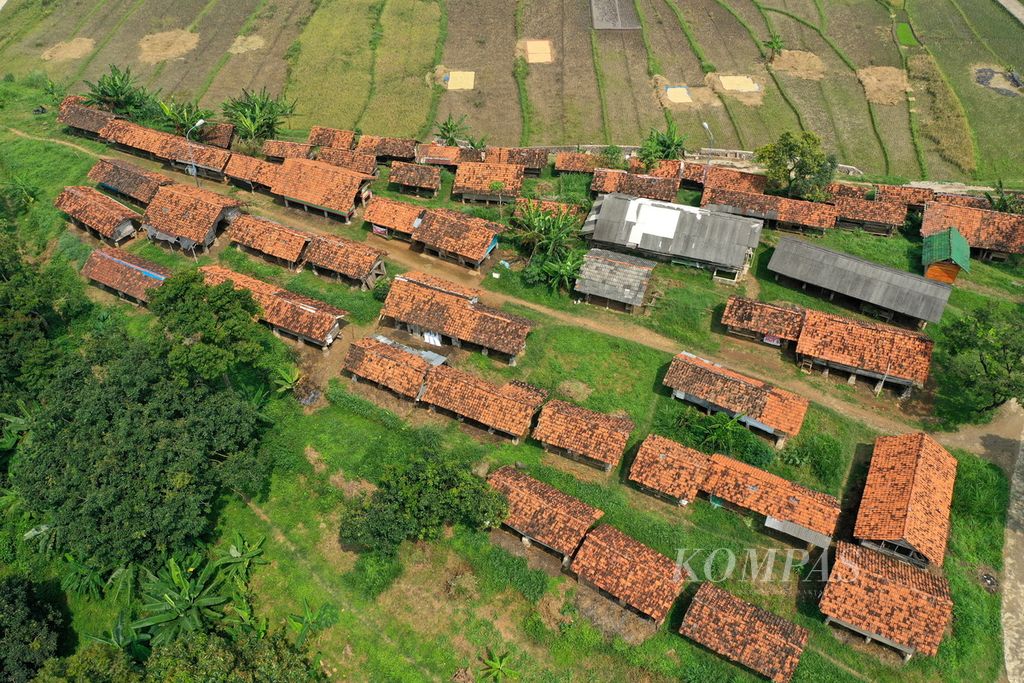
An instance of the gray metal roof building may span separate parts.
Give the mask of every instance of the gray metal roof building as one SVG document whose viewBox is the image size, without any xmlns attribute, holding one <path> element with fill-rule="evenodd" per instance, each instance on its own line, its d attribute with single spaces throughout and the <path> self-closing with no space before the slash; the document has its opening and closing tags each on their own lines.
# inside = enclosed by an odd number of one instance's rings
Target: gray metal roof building
<svg viewBox="0 0 1024 683">
<path fill-rule="evenodd" d="M 633 250 L 657 258 L 734 273 L 745 272 L 759 240 L 763 222 L 758 219 L 746 218 L 689 206 L 627 196 L 613 193 L 597 198 L 581 232 L 594 243 L 620 250 Z"/>
<path fill-rule="evenodd" d="M 643 305 L 655 262 L 637 257 L 613 252 L 601 249 L 591 249 L 586 256 L 575 285 L 575 290 L 579 293 L 621 303 L 631 307 L 638 307 Z"/>
<path fill-rule="evenodd" d="M 772 272 L 868 303 L 909 317 L 937 323 L 941 318 L 952 289 L 949 285 L 853 256 L 824 248 L 799 239 L 786 237 L 779 242 L 767 267 Z"/>
</svg>

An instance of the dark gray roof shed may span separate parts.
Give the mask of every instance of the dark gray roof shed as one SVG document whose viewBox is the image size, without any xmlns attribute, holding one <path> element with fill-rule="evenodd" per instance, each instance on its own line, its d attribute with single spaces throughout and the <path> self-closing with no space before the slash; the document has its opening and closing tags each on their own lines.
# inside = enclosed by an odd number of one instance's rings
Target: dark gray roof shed
<svg viewBox="0 0 1024 683">
<path fill-rule="evenodd" d="M 775 273 L 918 319 L 933 322 L 940 321 L 952 289 L 950 285 L 932 280 L 847 254 L 830 250 L 796 238 L 785 237 L 778 243 L 767 267 Z"/>
<path fill-rule="evenodd" d="M 575 286 L 575 291 L 635 306 L 642 306 L 651 277 L 655 262 L 637 257 L 599 249 L 591 249 L 585 256 L 584 263 L 577 278 Z"/>
<path fill-rule="evenodd" d="M 689 206 L 632 197 L 620 194 L 608 194 L 596 200 L 583 229 L 583 235 L 591 238 L 595 243 L 639 251 L 672 260 L 701 262 L 725 269 L 742 270 L 759 241 L 763 221 Z"/>
</svg>

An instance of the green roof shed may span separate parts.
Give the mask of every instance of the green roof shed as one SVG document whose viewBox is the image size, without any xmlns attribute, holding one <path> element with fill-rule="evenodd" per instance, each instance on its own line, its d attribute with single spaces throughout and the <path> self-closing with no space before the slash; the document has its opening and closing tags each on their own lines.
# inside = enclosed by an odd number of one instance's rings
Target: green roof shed
<svg viewBox="0 0 1024 683">
<path fill-rule="evenodd" d="M 935 263 L 949 261 L 954 263 L 966 272 L 970 272 L 970 247 L 967 241 L 956 228 L 951 227 L 946 230 L 925 237 L 923 241 L 922 262 L 925 267 Z"/>
</svg>

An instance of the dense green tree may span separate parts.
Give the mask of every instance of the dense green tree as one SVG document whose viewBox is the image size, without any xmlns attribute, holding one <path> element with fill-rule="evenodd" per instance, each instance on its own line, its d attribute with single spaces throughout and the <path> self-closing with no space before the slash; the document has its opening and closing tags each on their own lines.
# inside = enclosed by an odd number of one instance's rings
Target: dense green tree
<svg viewBox="0 0 1024 683">
<path fill-rule="evenodd" d="M 674 120 L 668 120 L 665 132 L 651 129 L 638 150 L 637 156 L 647 169 L 651 169 L 659 160 L 670 160 L 682 158 L 685 150 L 685 136 L 679 133 Z"/>
<path fill-rule="evenodd" d="M 979 416 L 990 412 L 1012 399 L 1024 400 L 1024 334 L 1024 306 L 983 306 L 969 314 L 955 319 L 943 332 L 938 345 L 939 356 L 948 376 L 941 391 L 954 394 L 960 408 Z"/>
<path fill-rule="evenodd" d="M 295 101 L 288 101 L 283 95 L 271 96 L 264 87 L 259 92 L 244 90 L 241 96 L 230 99 L 221 106 L 226 119 L 235 125 L 237 137 L 247 141 L 261 141 L 275 138 L 285 119 L 294 114 L 296 105 Z"/>
<path fill-rule="evenodd" d="M 150 310 L 157 315 L 164 332 L 172 342 L 167 361 L 174 368 L 188 374 L 194 373 L 208 380 L 220 377 L 239 364 L 253 362 L 260 356 L 262 349 L 262 334 L 254 320 L 260 309 L 248 291 L 236 289 L 228 282 L 212 287 L 205 284 L 202 274 L 194 269 L 168 278 L 151 296 Z"/>
<path fill-rule="evenodd" d="M 374 552 L 394 552 L 402 541 L 408 539 L 422 540 L 437 538 L 446 525 L 460 523 L 476 528 L 498 523 L 504 516 L 505 500 L 482 479 L 472 474 L 467 465 L 450 456 L 432 455 L 417 455 L 398 466 L 392 466 L 382 473 L 378 488 L 371 496 L 349 500 L 343 512 L 340 536 L 343 543 L 354 544 Z"/>
<path fill-rule="evenodd" d="M 49 534 L 56 551 L 72 553 L 78 561 L 101 571 L 135 562 L 146 563 L 164 553 L 189 549 L 208 527 L 210 508 L 223 486 L 254 492 L 266 477 L 268 463 L 256 446 L 262 424 L 254 408 L 234 391 L 223 386 L 191 381 L 171 371 L 164 346 L 152 340 L 136 340 L 117 331 L 63 360 L 58 374 L 39 395 L 40 407 L 12 462 L 12 482 L 23 503 Z"/>
<path fill-rule="evenodd" d="M 134 662 L 123 652 L 112 646 L 96 643 L 81 648 L 68 658 L 50 658 L 34 679 L 34 683 L 142 683 L 143 677 Z"/>
<path fill-rule="evenodd" d="M 62 619 L 57 609 L 39 596 L 37 586 L 23 577 L 13 576 L 0 580 L 0 670 L 4 680 L 18 683 L 31 680 L 38 669 L 56 652 Z"/>
<path fill-rule="evenodd" d="M 146 665 L 146 683 L 182 683 L 196 681 L 207 683 L 308 683 L 327 680 L 322 671 L 309 660 L 304 652 L 292 644 L 280 630 L 261 638 L 255 635 L 245 635 L 233 640 L 214 634 L 198 632 L 188 633 L 166 645 L 156 647 Z"/>
<path fill-rule="evenodd" d="M 827 198 L 826 189 L 833 179 L 838 165 L 835 155 L 824 151 L 820 138 L 814 132 L 806 131 L 797 134 L 787 131 L 782 134 L 776 142 L 758 148 L 755 153 L 755 161 L 764 166 L 772 188 L 790 197 L 798 197 L 813 201 L 822 201 Z"/>
<path fill-rule="evenodd" d="M 193 101 L 178 102 L 174 100 L 166 101 L 161 100 L 158 104 L 164 122 L 174 128 L 176 134 L 183 135 L 193 128 L 201 120 L 208 120 L 213 115 L 213 111 L 199 106 L 197 102 Z M 199 132 L 201 138 L 202 130 Z"/>
<path fill-rule="evenodd" d="M 115 65 L 110 65 L 108 72 L 100 76 L 95 83 L 86 81 L 88 92 L 86 96 L 85 103 L 91 106 L 97 106 L 116 113 L 125 115 L 131 118 L 140 118 L 153 113 L 155 99 L 143 86 L 139 85 L 130 68 L 121 69 Z"/>
</svg>

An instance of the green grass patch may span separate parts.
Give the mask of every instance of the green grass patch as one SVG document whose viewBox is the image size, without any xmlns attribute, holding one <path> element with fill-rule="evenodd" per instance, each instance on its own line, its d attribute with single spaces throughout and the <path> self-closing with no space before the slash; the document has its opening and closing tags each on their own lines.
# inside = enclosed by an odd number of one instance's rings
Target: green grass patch
<svg viewBox="0 0 1024 683">
<path fill-rule="evenodd" d="M 909 23 L 903 22 L 895 24 L 895 30 L 897 39 L 900 45 L 907 47 L 915 47 L 920 45 Z"/>
</svg>

